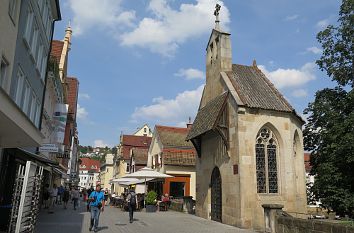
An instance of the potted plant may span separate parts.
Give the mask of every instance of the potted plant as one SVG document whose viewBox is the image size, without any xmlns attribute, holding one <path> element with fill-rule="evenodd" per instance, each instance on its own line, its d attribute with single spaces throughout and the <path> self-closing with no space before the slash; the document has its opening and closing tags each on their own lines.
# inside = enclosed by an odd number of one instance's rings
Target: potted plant
<svg viewBox="0 0 354 233">
<path fill-rule="evenodd" d="M 153 191 L 149 191 L 146 196 L 145 200 L 146 208 L 146 212 L 156 212 L 157 210 L 157 205 L 156 207 L 157 200 L 156 202 L 157 194 L 157 193 Z"/>
</svg>

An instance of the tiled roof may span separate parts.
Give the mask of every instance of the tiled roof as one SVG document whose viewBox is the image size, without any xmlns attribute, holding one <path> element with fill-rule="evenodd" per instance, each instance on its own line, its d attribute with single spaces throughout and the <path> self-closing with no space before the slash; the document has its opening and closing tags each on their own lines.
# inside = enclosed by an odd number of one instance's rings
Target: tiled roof
<svg viewBox="0 0 354 233">
<path fill-rule="evenodd" d="M 304 155 L 305 170 L 308 174 L 311 170 L 312 166 L 310 164 L 310 158 L 311 154 L 309 152 L 305 152 Z"/>
<path fill-rule="evenodd" d="M 227 72 L 227 76 L 228 75 L 237 93 L 242 101 L 247 107 L 273 110 L 287 112 L 293 112 L 293 108 L 291 106 L 274 86 L 259 69 L 255 66 L 249 66 L 239 65 L 233 64 L 232 68 L 232 72 Z"/>
<path fill-rule="evenodd" d="M 221 110 L 225 102 L 229 92 L 225 92 L 207 103 L 204 107 L 199 110 L 196 117 L 194 121 L 191 129 L 186 138 L 186 140 L 189 140 L 194 138 L 204 133 L 205 133 L 213 128 Z"/>
<path fill-rule="evenodd" d="M 69 105 L 68 113 L 73 115 L 76 116 L 77 108 L 78 95 L 79 87 L 79 82 L 76 78 L 72 77 L 67 77 L 66 80 L 67 85 L 68 89 L 68 93 L 67 102 Z"/>
<path fill-rule="evenodd" d="M 96 160 L 89 158 L 80 158 L 81 162 L 82 161 L 80 165 L 79 166 L 79 170 L 85 170 L 97 172 L 100 172 L 100 162 L 97 160 Z"/>
<path fill-rule="evenodd" d="M 134 156 L 134 160 L 136 165 L 138 164 L 143 165 L 141 164 L 145 165 L 147 164 L 148 156 L 148 148 L 132 148 L 132 152 Z"/>
<path fill-rule="evenodd" d="M 62 41 L 54 40 L 52 41 L 51 54 L 50 52 L 51 57 L 52 57 L 59 63 L 61 56 L 63 48 L 64 42 Z"/>
<path fill-rule="evenodd" d="M 158 135 L 160 141 L 165 149 L 168 148 L 172 148 L 189 149 L 193 148 L 193 146 L 191 142 L 187 142 L 185 139 L 190 129 L 188 128 L 172 127 L 156 125 L 155 128 L 156 132 Z"/>
<path fill-rule="evenodd" d="M 194 149 L 181 150 L 179 149 L 164 149 L 163 152 L 162 156 L 163 162 L 165 165 L 184 166 L 195 166 L 196 158 L 196 153 Z"/>
<path fill-rule="evenodd" d="M 145 148 L 145 149 L 149 148 L 151 141 L 152 138 L 150 137 L 144 136 L 126 135 L 122 135 L 121 144 L 122 142 L 122 153 L 123 159 L 127 160 L 130 159 L 130 150 L 133 148 Z"/>
</svg>

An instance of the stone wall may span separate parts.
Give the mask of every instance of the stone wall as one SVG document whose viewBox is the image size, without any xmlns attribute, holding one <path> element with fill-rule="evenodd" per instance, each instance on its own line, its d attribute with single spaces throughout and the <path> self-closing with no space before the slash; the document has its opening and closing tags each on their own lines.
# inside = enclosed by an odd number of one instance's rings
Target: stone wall
<svg viewBox="0 0 354 233">
<path fill-rule="evenodd" d="M 315 220 L 310 220 L 294 218 L 292 217 L 278 216 L 276 220 L 276 233 L 354 233 L 354 227 L 346 226 L 337 223 L 333 223 Z"/>
</svg>

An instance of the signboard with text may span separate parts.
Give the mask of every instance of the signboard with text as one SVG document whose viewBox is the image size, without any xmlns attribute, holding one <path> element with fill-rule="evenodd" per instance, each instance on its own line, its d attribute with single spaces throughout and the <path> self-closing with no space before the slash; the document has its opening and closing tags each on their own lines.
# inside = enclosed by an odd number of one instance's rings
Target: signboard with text
<svg viewBox="0 0 354 233">
<path fill-rule="evenodd" d="M 55 144 L 43 144 L 40 148 L 39 146 L 39 151 L 42 152 L 54 152 L 54 153 L 59 151 L 59 149 L 57 145 Z"/>
</svg>

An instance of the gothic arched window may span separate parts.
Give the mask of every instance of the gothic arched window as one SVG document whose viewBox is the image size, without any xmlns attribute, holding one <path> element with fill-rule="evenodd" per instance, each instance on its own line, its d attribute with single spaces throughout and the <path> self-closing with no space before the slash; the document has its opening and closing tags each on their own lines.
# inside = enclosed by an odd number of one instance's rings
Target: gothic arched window
<svg viewBox="0 0 354 233">
<path fill-rule="evenodd" d="M 277 142 L 275 137 L 273 133 L 270 129 L 266 128 L 262 128 L 259 132 L 256 139 L 256 144 L 255 148 L 256 152 L 256 165 L 257 187 L 257 193 L 278 193 L 278 185 L 277 162 Z"/>
</svg>

